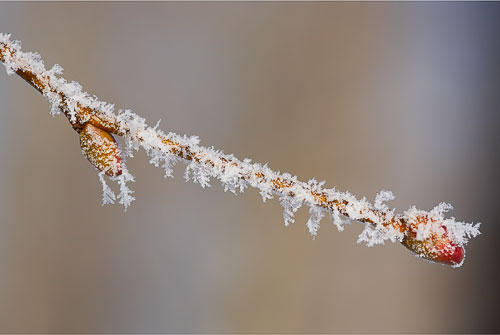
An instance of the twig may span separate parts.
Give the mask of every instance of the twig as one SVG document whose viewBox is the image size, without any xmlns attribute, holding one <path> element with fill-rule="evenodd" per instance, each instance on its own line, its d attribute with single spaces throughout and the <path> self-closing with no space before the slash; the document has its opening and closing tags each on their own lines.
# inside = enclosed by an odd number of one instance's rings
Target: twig
<svg viewBox="0 0 500 335">
<path fill-rule="evenodd" d="M 470 238 L 479 235 L 479 224 L 457 222 L 452 218 L 445 218 L 443 214 L 451 209 L 450 205 L 442 203 L 429 212 L 418 210 L 414 207 L 397 216 L 384 202 L 394 199 L 391 192 L 383 191 L 378 194 L 373 205 L 364 198 L 360 200 L 350 193 L 324 188 L 324 183 L 312 179 L 306 183 L 287 173 L 275 172 L 266 165 L 252 163 L 250 159 L 241 160 L 217 150 L 200 146 L 197 137 L 180 136 L 174 133 L 166 134 L 154 127 L 147 126 L 144 119 L 128 110 L 119 110 L 115 114 L 114 106 L 100 101 L 94 96 L 90 96 L 75 82 L 68 83 L 65 79 L 56 76 L 62 74 L 62 69 L 58 64 L 47 71 L 38 53 L 22 53 L 20 41 L 10 41 L 10 35 L 0 34 L 0 60 L 4 63 L 8 74 L 16 73 L 35 88 L 50 102 L 52 115 L 63 113 L 78 133 L 86 132 L 86 125 L 91 125 L 107 133 L 123 137 L 125 144 L 122 156 L 132 156 L 133 151 L 142 147 L 150 157 L 150 164 L 164 167 L 166 176 L 171 176 L 173 166 L 178 160 L 187 163 L 185 175 L 186 180 L 190 179 L 204 187 L 209 186 L 210 178 L 220 179 L 225 191 L 235 192 L 250 186 L 258 189 L 264 201 L 277 195 L 284 209 L 284 219 L 286 225 L 294 222 L 294 213 L 304 204 L 310 207 L 310 218 L 307 225 L 312 236 L 316 236 L 319 224 L 325 213 L 329 213 L 339 230 L 343 230 L 346 220 L 355 220 L 365 224 L 365 228 L 358 238 L 358 242 L 364 242 L 369 246 L 383 243 L 387 240 L 400 242 L 420 257 L 433 261 L 459 267 L 464 261 L 464 246 Z M 103 186 L 103 203 L 113 203 L 115 196 L 106 183 L 102 172 L 106 173 L 120 184 L 119 201 L 127 208 L 134 199 L 126 183 L 134 180 L 122 160 L 118 159 L 120 164 L 119 174 L 103 171 L 98 175 Z M 96 157 L 90 149 L 90 155 Z"/>
</svg>

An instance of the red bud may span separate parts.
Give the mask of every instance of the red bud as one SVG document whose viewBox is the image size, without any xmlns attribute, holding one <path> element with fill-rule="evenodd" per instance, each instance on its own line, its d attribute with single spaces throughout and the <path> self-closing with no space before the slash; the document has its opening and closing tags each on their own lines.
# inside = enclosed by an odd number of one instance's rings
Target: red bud
<svg viewBox="0 0 500 335">
<path fill-rule="evenodd" d="M 417 229 L 420 225 L 429 224 L 435 224 L 433 219 L 429 219 L 426 217 L 419 217 L 416 224 L 411 224 L 402 244 L 409 249 L 414 252 L 420 257 L 435 262 L 455 266 L 459 266 L 463 262 L 465 255 L 464 247 L 451 240 L 446 227 L 443 225 L 436 227 L 438 229 L 433 229 L 428 237 L 422 240 L 417 239 Z M 427 223 L 428 219 L 431 222 Z"/>
</svg>

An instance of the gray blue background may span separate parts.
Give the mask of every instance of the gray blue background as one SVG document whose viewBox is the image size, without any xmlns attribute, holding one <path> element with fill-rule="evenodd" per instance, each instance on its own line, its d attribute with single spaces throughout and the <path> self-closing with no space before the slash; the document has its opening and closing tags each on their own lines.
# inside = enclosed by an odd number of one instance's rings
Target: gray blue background
<svg viewBox="0 0 500 335">
<path fill-rule="evenodd" d="M 79 81 L 87 91 L 121 108 L 131 108 L 153 124 L 160 118 L 162 130 L 200 136 L 203 144 L 258 161 L 306 180 L 313 177 L 372 200 L 380 189 L 393 190 L 397 198 L 392 204 L 400 212 L 413 205 L 426 210 L 444 200 L 456 206 L 451 215 L 463 221 L 483 222 L 482 235 L 469 243 L 464 267 L 455 269 L 420 261 L 397 243 L 370 248 L 355 243 L 363 225 L 353 224 L 341 233 L 325 218 L 316 240 L 311 239 L 306 230 L 307 210 L 300 210 L 295 224 L 285 229 L 277 199 L 264 204 L 255 190 L 236 196 L 224 192 L 216 181 L 208 190 L 184 181 L 182 168 L 176 168 L 174 179 L 164 180 L 161 171 L 149 165 L 143 151 L 128 163 L 137 181 L 133 186 L 137 199 L 126 213 L 120 206 L 101 207 L 98 176 L 79 151 L 78 137 L 64 117 L 50 117 L 48 102 L 19 78 L 0 73 L 0 332 L 345 332 L 416 332 L 421 333 L 500 332 L 498 316 L 499 286 L 499 211 L 500 3 L 294 3 L 0 3 L 0 29 L 23 41 L 23 50 L 40 52 L 49 67 L 56 62 L 65 67 L 65 79 Z"/>
</svg>

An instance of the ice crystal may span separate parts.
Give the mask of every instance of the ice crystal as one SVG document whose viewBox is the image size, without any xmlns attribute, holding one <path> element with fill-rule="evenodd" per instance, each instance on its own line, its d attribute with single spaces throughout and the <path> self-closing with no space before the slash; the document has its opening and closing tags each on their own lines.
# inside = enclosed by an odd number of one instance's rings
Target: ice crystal
<svg viewBox="0 0 500 335">
<path fill-rule="evenodd" d="M 333 209 L 330 215 L 332 219 L 332 221 L 337 228 L 339 232 L 343 231 L 345 225 L 350 223 L 350 220 L 342 218 L 340 213 L 337 209 Z"/>
<path fill-rule="evenodd" d="M 130 190 L 127 184 L 129 182 L 134 182 L 134 178 L 129 172 L 125 166 L 123 172 L 123 173 L 117 177 L 112 177 L 113 179 L 117 181 L 120 187 L 120 192 L 117 197 L 118 200 L 119 198 L 119 203 L 122 204 L 126 210 L 135 199 L 135 197 L 131 195 L 134 193 L 132 190 Z"/>
<path fill-rule="evenodd" d="M 400 242 L 404 239 L 404 234 L 395 229 L 391 226 L 384 226 L 380 224 L 374 225 L 370 223 L 365 223 L 364 229 L 358 237 L 357 243 L 366 243 L 366 245 L 370 247 L 379 244 L 384 244 L 388 239 L 392 242 Z"/>
<path fill-rule="evenodd" d="M 297 210 L 302 206 L 303 200 L 298 198 L 299 197 L 291 197 L 287 195 L 282 195 L 280 198 L 280 202 L 281 204 L 284 208 L 283 215 L 284 221 L 286 226 L 295 222 L 295 220 L 294 216 Z"/>
<path fill-rule="evenodd" d="M 110 204 L 114 204 L 116 197 L 114 193 L 111 189 L 107 184 L 104 177 L 105 173 L 105 171 L 101 171 L 98 175 L 102 186 L 102 204 L 105 205 Z"/>
<path fill-rule="evenodd" d="M 395 199 L 395 198 L 392 192 L 384 190 L 381 190 L 376 196 L 374 204 L 375 209 L 379 210 L 380 211 L 387 211 L 389 210 L 388 206 L 384 202 L 390 201 Z"/>
<path fill-rule="evenodd" d="M 184 176 L 186 181 L 192 180 L 194 182 L 199 184 L 203 188 L 212 186 L 210 184 L 211 170 L 206 167 L 195 162 L 190 162 L 186 168 Z"/>
<path fill-rule="evenodd" d="M 312 205 L 309 210 L 310 217 L 307 223 L 307 226 L 311 235 L 314 237 L 312 238 L 316 237 L 318 229 L 319 229 L 321 219 L 324 217 L 324 213 L 322 208 L 318 206 Z"/>
</svg>

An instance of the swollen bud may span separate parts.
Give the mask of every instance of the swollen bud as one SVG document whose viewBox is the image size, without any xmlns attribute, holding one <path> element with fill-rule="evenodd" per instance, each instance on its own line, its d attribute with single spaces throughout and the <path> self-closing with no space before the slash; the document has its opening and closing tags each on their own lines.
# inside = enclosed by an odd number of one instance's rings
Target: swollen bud
<svg viewBox="0 0 500 335">
<path fill-rule="evenodd" d="M 111 134 L 89 123 L 88 122 L 80 133 L 80 145 L 83 153 L 92 165 L 101 171 L 103 171 L 109 176 L 118 176 L 122 174 L 122 165 L 121 152 L 116 141 Z"/>
<path fill-rule="evenodd" d="M 426 224 L 427 218 L 419 218 L 416 224 L 410 225 L 410 228 L 402 242 L 403 245 L 420 257 L 434 262 L 454 266 L 460 266 L 463 262 L 465 255 L 465 250 L 461 245 L 451 240 L 446 227 L 443 224 L 439 226 L 431 232 L 429 236 L 422 240 L 417 238 L 417 230 L 420 225 Z"/>
</svg>

